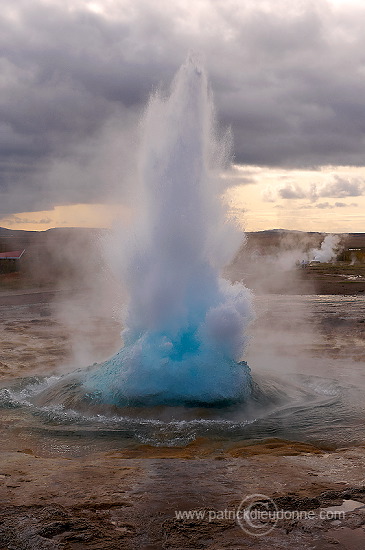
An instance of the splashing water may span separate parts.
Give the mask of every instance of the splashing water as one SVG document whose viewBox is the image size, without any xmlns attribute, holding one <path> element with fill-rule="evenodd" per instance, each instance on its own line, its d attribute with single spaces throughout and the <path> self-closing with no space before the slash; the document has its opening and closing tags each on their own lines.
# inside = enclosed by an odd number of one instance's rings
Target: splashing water
<svg viewBox="0 0 365 550">
<path fill-rule="evenodd" d="M 243 237 L 232 224 L 227 223 L 227 207 L 221 202 L 219 173 L 227 157 L 227 138 L 218 140 L 214 131 L 213 109 L 205 74 L 196 61 L 190 58 L 178 72 L 173 82 L 170 95 L 167 99 L 158 94 L 152 95 L 144 119 L 144 137 L 140 169 L 143 199 L 139 201 L 139 216 L 129 236 L 123 235 L 122 240 L 124 244 L 122 274 L 129 291 L 129 301 L 124 321 L 125 329 L 122 334 L 124 347 L 109 360 L 84 372 L 82 383 L 83 390 L 90 401 L 119 405 L 190 404 L 214 404 L 241 400 L 249 395 L 251 382 L 248 365 L 241 360 L 245 345 L 245 328 L 251 317 L 250 292 L 240 284 L 232 284 L 218 276 L 222 268 L 231 258 Z"/>
</svg>

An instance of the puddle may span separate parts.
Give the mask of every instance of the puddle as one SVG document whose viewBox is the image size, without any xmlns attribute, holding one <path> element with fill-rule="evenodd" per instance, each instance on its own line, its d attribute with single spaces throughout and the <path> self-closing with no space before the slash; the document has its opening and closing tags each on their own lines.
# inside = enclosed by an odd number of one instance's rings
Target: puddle
<svg viewBox="0 0 365 550">
<path fill-rule="evenodd" d="M 330 512 L 350 512 L 361 507 L 365 507 L 365 504 L 359 501 L 357 501 L 349 499 L 350 500 L 343 500 L 342 504 L 338 506 L 332 506 L 323 508 L 321 509 Z"/>
</svg>

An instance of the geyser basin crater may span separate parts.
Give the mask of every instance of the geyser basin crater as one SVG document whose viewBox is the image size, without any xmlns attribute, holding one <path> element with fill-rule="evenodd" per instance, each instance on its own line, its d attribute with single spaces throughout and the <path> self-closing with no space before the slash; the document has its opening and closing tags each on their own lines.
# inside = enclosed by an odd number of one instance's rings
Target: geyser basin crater
<svg viewBox="0 0 365 550">
<path fill-rule="evenodd" d="M 116 242 L 122 258 L 117 267 L 118 276 L 127 284 L 129 298 L 123 323 L 125 328 L 122 334 L 124 345 L 115 355 L 103 363 L 67 376 L 59 381 L 61 394 L 66 388 L 90 402 L 121 406 L 140 405 L 213 404 L 230 403 L 245 400 L 251 391 L 250 369 L 242 360 L 246 343 L 245 330 L 251 318 L 251 293 L 240 283 L 233 284 L 221 278 L 222 269 L 232 258 L 242 241 L 242 235 L 234 225 L 227 222 L 227 206 L 222 201 L 223 188 L 220 173 L 229 159 L 230 149 L 227 135 L 219 139 L 214 123 L 213 108 L 205 73 L 194 59 L 189 58 L 176 75 L 168 98 L 156 93 L 151 98 L 143 120 L 143 140 L 140 157 L 140 195 L 137 206 L 138 216 L 128 236 L 124 233 Z"/>
</svg>

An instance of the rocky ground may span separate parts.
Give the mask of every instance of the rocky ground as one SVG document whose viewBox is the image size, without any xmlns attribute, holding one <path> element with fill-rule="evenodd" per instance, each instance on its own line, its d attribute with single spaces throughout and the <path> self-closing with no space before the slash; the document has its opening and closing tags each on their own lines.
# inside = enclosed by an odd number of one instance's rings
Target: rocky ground
<svg viewBox="0 0 365 550">
<path fill-rule="evenodd" d="M 232 458 L 228 455 L 211 458 L 168 458 L 161 449 L 159 458 L 150 458 L 150 449 L 144 448 L 144 458 L 127 458 L 121 453 L 98 454 L 81 458 L 62 459 L 56 456 L 46 458 L 35 454 L 31 449 L 20 449 L 16 452 L 2 452 L 0 464 L 1 480 L 0 533 L 1 549 L 113 549 L 177 550 L 202 548 L 212 550 L 253 548 L 257 549 L 306 548 L 321 550 L 344 549 L 352 550 L 365 548 L 365 511 L 364 448 L 338 450 L 332 453 L 317 452 L 302 452 L 293 454 L 289 443 L 286 454 L 282 444 L 279 457 L 275 451 Z M 280 511 L 312 511 L 312 516 L 297 519 L 295 515 L 279 521 L 267 535 L 246 534 L 229 513 L 237 510 L 243 498 L 259 492 L 273 499 Z M 320 511 L 342 503 L 355 500 L 355 508 L 338 521 L 332 514 L 322 520 Z M 176 515 L 180 511 L 204 512 L 206 516 L 179 519 Z"/>
</svg>

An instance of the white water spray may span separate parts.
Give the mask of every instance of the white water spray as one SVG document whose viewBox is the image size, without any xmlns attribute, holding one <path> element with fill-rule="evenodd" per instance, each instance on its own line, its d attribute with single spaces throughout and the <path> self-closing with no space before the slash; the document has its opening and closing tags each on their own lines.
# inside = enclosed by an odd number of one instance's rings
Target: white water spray
<svg viewBox="0 0 365 550">
<path fill-rule="evenodd" d="M 237 229 L 227 222 L 227 210 L 221 199 L 219 173 L 227 156 L 227 140 L 218 141 L 214 129 L 213 110 L 205 73 L 191 57 L 179 70 L 173 82 L 170 95 L 166 100 L 158 93 L 151 97 L 144 119 L 144 136 L 140 170 L 143 196 L 139 203 L 139 215 L 129 235 L 123 235 L 123 278 L 130 294 L 124 322 L 123 348 L 113 357 L 87 374 L 82 384 L 90 397 L 106 403 L 133 404 L 211 403 L 241 399 L 248 395 L 250 387 L 249 369 L 242 360 L 245 346 L 245 329 L 251 317 L 250 292 L 240 284 L 232 284 L 220 278 L 220 270 L 233 256 L 242 238 Z"/>
</svg>

